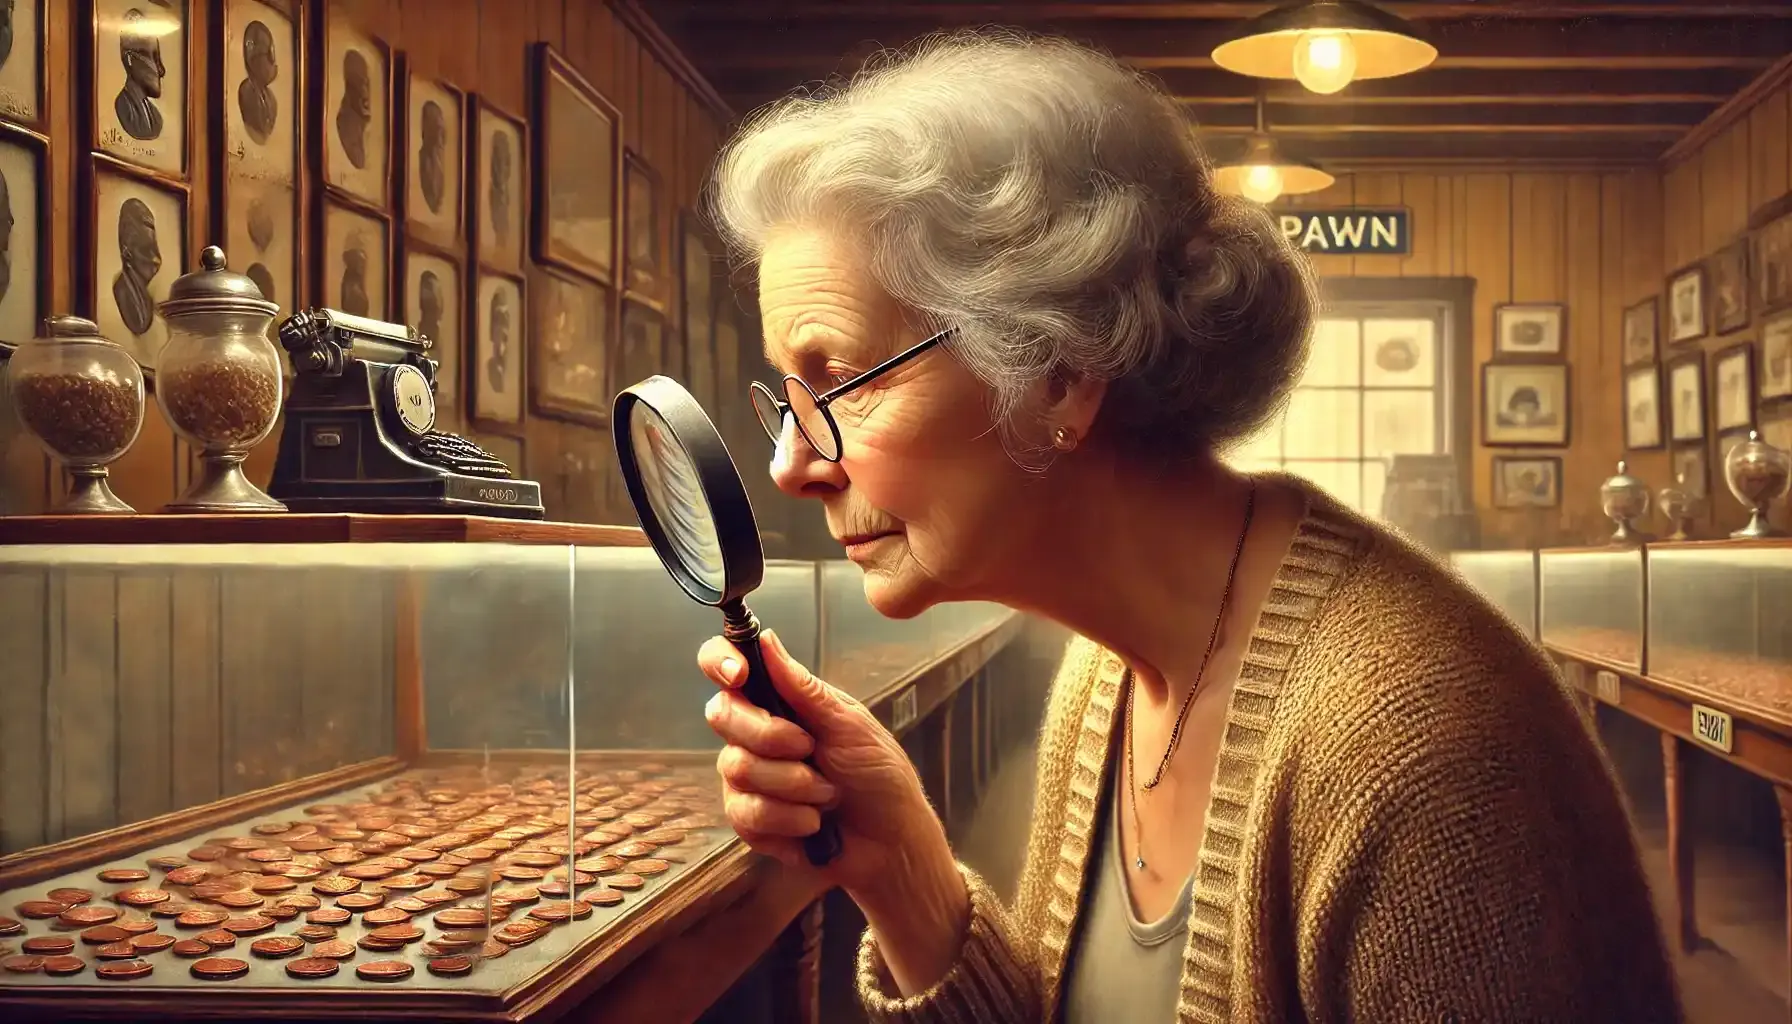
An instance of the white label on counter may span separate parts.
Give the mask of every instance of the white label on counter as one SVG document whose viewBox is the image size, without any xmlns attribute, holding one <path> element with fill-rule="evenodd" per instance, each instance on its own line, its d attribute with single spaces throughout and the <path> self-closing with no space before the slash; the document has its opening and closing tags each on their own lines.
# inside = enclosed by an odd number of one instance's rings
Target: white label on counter
<svg viewBox="0 0 1792 1024">
<path fill-rule="evenodd" d="M 1727 754 L 1733 750 L 1733 721 L 1731 716 L 1727 713 L 1698 704 L 1692 704 L 1692 732 L 1694 739 Z"/>
<path fill-rule="evenodd" d="M 1606 670 L 1601 670 L 1596 673 L 1595 680 L 1595 695 L 1600 701 L 1614 705 L 1621 704 L 1621 693 L 1620 680 L 1616 673 Z"/>
<path fill-rule="evenodd" d="M 903 731 L 912 725 L 918 716 L 918 698 L 915 688 L 911 686 L 896 696 L 892 702 L 892 732 Z"/>
</svg>

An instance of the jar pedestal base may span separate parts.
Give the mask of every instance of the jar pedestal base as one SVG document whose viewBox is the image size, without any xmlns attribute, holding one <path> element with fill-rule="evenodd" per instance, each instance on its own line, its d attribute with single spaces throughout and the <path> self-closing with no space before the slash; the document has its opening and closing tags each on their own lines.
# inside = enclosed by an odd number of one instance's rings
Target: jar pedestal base
<svg viewBox="0 0 1792 1024">
<path fill-rule="evenodd" d="M 246 453 L 207 454 L 200 457 L 200 474 L 181 497 L 163 507 L 162 512 L 177 514 L 202 514 L 281 513 L 287 511 L 284 505 L 266 494 L 247 479 L 241 469 Z"/>
<path fill-rule="evenodd" d="M 136 510 L 115 495 L 109 486 L 108 469 L 103 467 L 69 468 L 70 486 L 68 495 L 52 511 L 54 515 L 124 515 L 135 514 Z"/>
</svg>

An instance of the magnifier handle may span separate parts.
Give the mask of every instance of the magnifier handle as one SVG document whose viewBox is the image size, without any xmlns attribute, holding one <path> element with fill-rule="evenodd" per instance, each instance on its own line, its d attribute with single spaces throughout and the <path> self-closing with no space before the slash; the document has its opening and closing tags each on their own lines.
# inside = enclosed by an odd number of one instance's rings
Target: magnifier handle
<svg viewBox="0 0 1792 1024">
<path fill-rule="evenodd" d="M 741 689 L 747 699 L 771 714 L 799 725 L 803 724 L 772 683 L 762 647 L 763 640 L 755 629 L 752 638 L 730 637 L 747 661 L 748 677 Z M 803 844 L 809 863 L 820 868 L 830 863 L 841 853 L 842 843 L 837 823 L 831 813 L 823 811 L 818 831 L 804 838 Z M 804 759 L 804 763 L 815 768 L 813 756 Z"/>
</svg>

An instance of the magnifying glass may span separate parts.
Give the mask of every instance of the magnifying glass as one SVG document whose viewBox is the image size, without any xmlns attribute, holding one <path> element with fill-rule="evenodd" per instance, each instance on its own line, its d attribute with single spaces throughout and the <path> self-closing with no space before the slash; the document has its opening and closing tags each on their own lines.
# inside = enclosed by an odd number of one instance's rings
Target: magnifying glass
<svg viewBox="0 0 1792 1024">
<path fill-rule="evenodd" d="M 692 600 L 722 610 L 724 636 L 744 655 L 749 673 L 741 691 L 748 700 L 774 715 L 801 724 L 771 682 L 761 647 L 761 625 L 744 600 L 764 579 L 764 554 L 745 486 L 719 433 L 694 397 L 673 379 L 658 374 L 620 392 L 613 403 L 612 428 L 622 474 L 642 528 L 668 573 Z M 836 821 L 824 812 L 819 830 L 803 840 L 810 863 L 822 867 L 839 855 L 841 842 Z"/>
</svg>

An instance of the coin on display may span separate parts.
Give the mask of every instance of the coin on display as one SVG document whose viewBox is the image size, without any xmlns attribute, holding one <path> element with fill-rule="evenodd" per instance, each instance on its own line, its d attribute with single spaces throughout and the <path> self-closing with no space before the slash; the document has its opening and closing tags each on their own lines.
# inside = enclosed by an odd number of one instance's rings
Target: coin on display
<svg viewBox="0 0 1792 1024">
<path fill-rule="evenodd" d="M 70 976 L 79 974 L 86 969 L 86 962 L 79 957 L 68 955 L 59 955 L 45 958 L 43 964 L 43 969 L 46 974 L 57 976 Z"/>
<path fill-rule="evenodd" d="M 289 961 L 285 967 L 286 973 L 291 977 L 302 980 L 324 978 L 335 975 L 339 970 L 339 963 L 333 959 L 315 956 Z"/>
<path fill-rule="evenodd" d="M 202 980 L 216 981 L 236 978 L 248 973 L 249 961 L 231 957 L 207 957 L 193 962 L 189 970 L 193 976 Z"/>
<path fill-rule="evenodd" d="M 356 966 L 356 974 L 364 980 L 380 982 L 396 982 L 409 978 L 414 972 L 414 968 L 408 962 L 396 960 L 369 961 Z"/>
<path fill-rule="evenodd" d="M 109 980 L 132 980 L 148 976 L 153 973 L 153 965 L 150 961 L 142 959 L 127 959 L 118 961 L 105 963 L 96 967 L 96 976 Z"/>
</svg>

